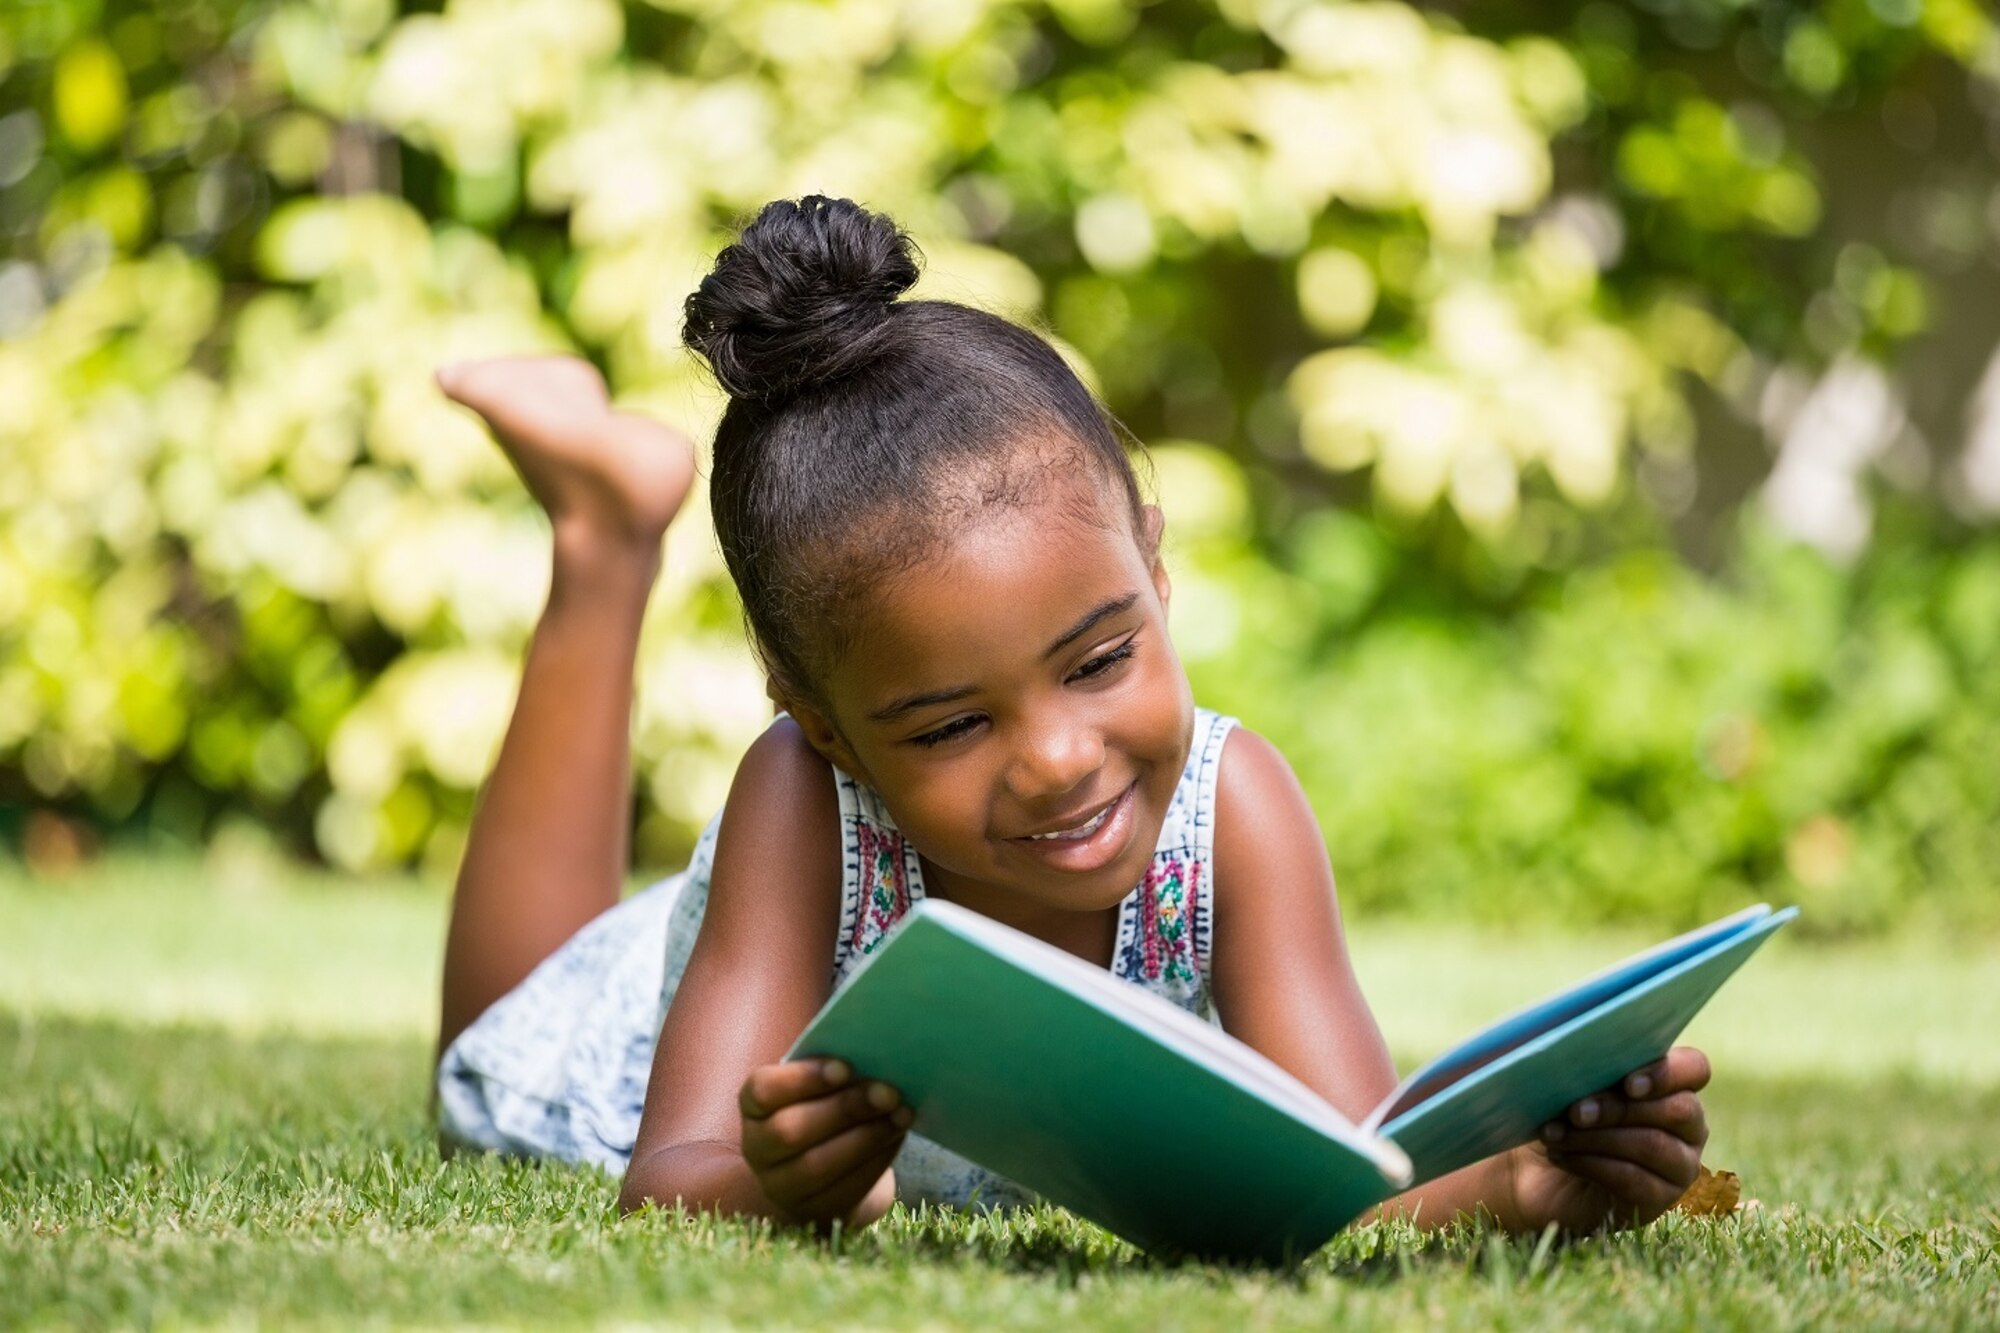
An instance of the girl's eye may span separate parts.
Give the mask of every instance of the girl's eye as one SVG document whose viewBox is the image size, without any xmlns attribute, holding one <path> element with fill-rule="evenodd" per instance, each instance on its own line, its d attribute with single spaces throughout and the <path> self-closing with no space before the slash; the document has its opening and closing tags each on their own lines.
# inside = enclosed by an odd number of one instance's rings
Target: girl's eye
<svg viewBox="0 0 2000 1333">
<path fill-rule="evenodd" d="M 1087 661 L 1078 668 L 1073 679 L 1085 679 L 1099 675 L 1133 656 L 1137 643 L 1136 637 L 1127 640 L 1118 647 Z"/>
<path fill-rule="evenodd" d="M 932 731 L 911 738 L 912 742 L 926 748 L 931 748 L 965 734 L 977 726 L 981 719 L 976 715 L 967 715 L 955 719 Z"/>
</svg>

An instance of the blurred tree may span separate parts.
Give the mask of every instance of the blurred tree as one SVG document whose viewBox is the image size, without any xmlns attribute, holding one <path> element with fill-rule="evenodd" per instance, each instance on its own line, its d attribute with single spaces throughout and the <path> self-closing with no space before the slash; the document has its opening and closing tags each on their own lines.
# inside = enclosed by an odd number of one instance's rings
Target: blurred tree
<svg viewBox="0 0 2000 1333">
<path fill-rule="evenodd" d="M 1712 559 L 1781 442 L 1769 508 L 1827 490 L 1865 519 L 1870 468 L 1923 495 L 1955 495 L 1942 440 L 1980 365 L 1909 350 L 1993 314 L 1952 291 L 1992 267 L 2000 37 L 1975 0 L 1419 6 L 1334 0 L 741 0 L 450 0 L 440 9 L 374 0 L 44 0 L 0 15 L 0 801 L 59 806 L 196 842 L 221 811 L 244 810 L 347 867 L 450 861 L 509 703 L 514 660 L 542 596 L 544 533 L 494 449 L 430 389 L 430 366 L 485 351 L 570 347 L 598 360 L 624 398 L 704 436 L 720 404 L 678 345 L 679 304 L 736 222 L 768 198 L 823 190 L 890 210 L 916 232 L 931 261 L 923 289 L 1040 321 L 1158 455 L 1203 682 L 1264 681 L 1235 705 L 1299 745 L 1308 785 L 1342 836 L 1393 811 L 1341 816 L 1346 766 L 1426 733 L 1312 731 L 1297 715 L 1319 682 L 1395 656 L 1416 624 L 1440 656 L 1412 678 L 1464 698 L 1527 687 L 1502 643 L 1573 643 L 1539 620 L 1575 569 L 1673 537 Z M 702 518 L 678 528 L 640 664 L 641 855 L 670 863 L 721 798 L 735 755 L 767 713 Z M 1647 804 L 1623 777 L 1598 815 L 1572 791 L 1628 743 L 1600 727 L 1535 724 L 1509 742 L 1572 752 L 1518 828 L 1567 830 L 1563 856 L 1602 858 Z M 1771 846 L 1876 789 L 1865 782 L 1782 814 L 1730 874 L 1776 874 Z M 1713 614 L 1692 590 L 1672 608 L 1735 633 L 1758 601 Z M 1413 902 L 1421 857 L 1370 871 Z M 1458 856 L 1518 856 L 1524 843 L 1465 834 Z M 1699 731 L 1727 701 L 1696 690 L 1678 717 Z M 1635 661 L 1627 691 L 1671 683 Z"/>
<path fill-rule="evenodd" d="M 2000 495 L 1967 474 L 1966 410 L 2000 340 L 2000 311 L 1959 294 L 1993 266 L 2000 195 L 2000 55 L 1991 8 L 1974 0 L 1850 0 L 1811 4 L 1765 0 L 1655 0 L 1649 3 L 1465 6 L 1465 20 L 1499 41 L 1551 35 L 1575 56 L 1590 85 L 1590 114 L 1558 143 L 1554 208 L 1582 220 L 1603 262 L 1606 293 L 1619 309 L 1642 313 L 1652 347 L 1691 375 L 1692 430 L 1683 445 L 1642 459 L 1636 477 L 1652 506 L 1674 518 L 1683 549 L 1712 560 L 1725 548 L 1736 503 L 1761 487 L 1780 522 L 1825 549 L 1850 557 L 1867 541 L 1870 483 L 1940 499 L 1971 518 L 2000 512 Z M 1877 406 L 1852 401 L 1876 363 L 1890 370 Z M 1688 302 L 1714 317 L 1728 335 L 1682 317 Z M 1812 407 L 1837 398 L 1842 421 Z M 1771 450 L 1785 461 L 1769 482 Z"/>
</svg>

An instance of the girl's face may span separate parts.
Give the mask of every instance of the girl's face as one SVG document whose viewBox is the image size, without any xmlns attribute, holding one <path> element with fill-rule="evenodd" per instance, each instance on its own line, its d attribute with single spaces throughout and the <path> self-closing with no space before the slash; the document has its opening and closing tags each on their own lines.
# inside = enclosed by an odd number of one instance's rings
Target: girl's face
<svg viewBox="0 0 2000 1333">
<path fill-rule="evenodd" d="M 1159 511 L 1146 510 L 1147 532 L 1136 534 L 1111 488 L 1086 475 L 1049 481 L 1035 505 L 992 509 L 917 569 L 889 580 L 873 597 L 826 688 L 830 719 L 801 710 L 800 722 L 821 752 L 880 793 L 897 825 L 924 859 L 931 891 L 1002 919 L 1019 919 L 1039 908 L 1097 911 L 1117 904 L 1145 874 L 1192 741 L 1192 693 L 1167 634 L 1168 579 L 1157 557 Z"/>
</svg>

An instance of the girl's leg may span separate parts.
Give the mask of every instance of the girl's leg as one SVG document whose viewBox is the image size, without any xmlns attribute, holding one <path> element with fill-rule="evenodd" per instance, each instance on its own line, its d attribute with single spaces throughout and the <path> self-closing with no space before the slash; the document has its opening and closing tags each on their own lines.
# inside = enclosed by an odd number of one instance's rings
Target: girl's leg
<svg viewBox="0 0 2000 1333">
<path fill-rule="evenodd" d="M 512 718 L 472 822 L 453 901 L 444 962 L 439 1051 L 579 928 L 618 901 L 627 864 L 630 793 L 629 727 L 634 662 L 646 598 L 659 569 L 661 536 L 685 495 L 693 470 L 687 441 L 657 423 L 607 412 L 596 373 L 578 362 L 530 360 L 482 363 L 440 374 L 446 393 L 482 414 L 554 524 L 554 561 L 548 601 L 530 643 Z"/>
</svg>

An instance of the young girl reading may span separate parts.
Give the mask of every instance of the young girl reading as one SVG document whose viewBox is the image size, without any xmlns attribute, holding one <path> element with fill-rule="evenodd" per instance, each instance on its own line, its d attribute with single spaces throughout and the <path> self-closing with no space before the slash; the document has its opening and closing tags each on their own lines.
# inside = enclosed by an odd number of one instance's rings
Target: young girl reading
<svg viewBox="0 0 2000 1333">
<path fill-rule="evenodd" d="M 443 1141 L 622 1169 L 622 1206 L 659 1202 L 815 1225 L 866 1225 L 898 1199 L 1007 1202 L 1019 1191 L 927 1141 L 897 1091 L 838 1061 L 782 1059 L 824 1000 L 916 899 L 934 895 L 1023 930 L 1218 1021 L 1357 1120 L 1395 1084 L 1393 1065 L 1348 962 L 1327 853 L 1297 780 L 1268 741 L 1196 706 L 1167 632 L 1161 513 L 1146 502 L 1104 411 L 1044 340 L 1006 320 L 953 303 L 897 299 L 918 276 L 912 245 L 890 220 L 840 199 L 769 204 L 688 300 L 685 335 L 732 396 L 714 439 L 712 502 L 716 531 L 781 715 L 751 748 L 687 872 L 624 901 L 631 679 L 642 608 L 694 470 L 690 443 L 659 424 L 611 411 L 596 373 L 573 359 L 503 360 L 446 368 L 441 388 L 484 417 L 553 525 L 553 578 L 508 731 L 474 821 L 456 891 L 445 960 L 438 1091 Z M 1669 1208 L 1695 1176 L 1704 1139 L 1705 1058 L 1682 1047 L 1546 1126 L 1541 1141 L 1428 1183 L 1383 1206 L 1434 1224 L 1481 1208 L 1512 1229 L 1642 1224 Z"/>
</svg>

